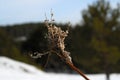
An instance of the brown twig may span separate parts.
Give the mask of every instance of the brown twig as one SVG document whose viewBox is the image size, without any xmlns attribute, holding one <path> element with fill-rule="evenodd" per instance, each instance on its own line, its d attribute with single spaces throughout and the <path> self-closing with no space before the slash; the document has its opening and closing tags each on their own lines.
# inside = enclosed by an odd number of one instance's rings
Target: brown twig
<svg viewBox="0 0 120 80">
<path fill-rule="evenodd" d="M 68 30 L 64 31 L 59 27 L 56 26 L 51 23 L 54 21 L 52 17 L 53 17 L 53 13 L 51 11 L 51 20 L 49 25 L 48 21 L 50 20 L 47 20 L 47 16 L 45 22 L 45 23 L 48 29 L 48 33 L 47 36 L 48 34 L 47 38 L 50 46 L 49 47 L 50 50 L 44 53 L 44 54 L 39 53 L 35 54 L 37 53 L 31 55 L 31 57 L 35 58 L 39 58 L 44 55 L 49 54 L 55 53 L 57 55 L 64 61 L 65 61 L 65 63 L 69 65 L 74 71 L 78 72 L 81 76 L 87 80 L 89 80 L 82 71 L 73 65 L 72 60 L 72 59 L 69 54 L 71 53 L 65 50 L 65 46 L 64 41 L 65 39 L 68 35 Z M 49 59 L 49 56 L 48 57 Z M 47 62 L 48 64 L 48 61 Z"/>
<path fill-rule="evenodd" d="M 91 80 L 86 77 L 88 76 L 85 76 L 85 75 L 81 70 L 76 67 L 70 62 L 66 62 L 73 70 L 77 72 L 83 77 L 87 80 Z"/>
<path fill-rule="evenodd" d="M 70 68 L 77 72 L 84 78 L 87 80 L 90 80 L 81 70 L 76 67 L 75 67 L 73 63 L 70 62 L 72 61 L 67 61 L 69 60 L 65 61 L 66 64 L 70 66 Z M 64 60 L 64 57 L 58 54 L 57 55 Z"/>
</svg>

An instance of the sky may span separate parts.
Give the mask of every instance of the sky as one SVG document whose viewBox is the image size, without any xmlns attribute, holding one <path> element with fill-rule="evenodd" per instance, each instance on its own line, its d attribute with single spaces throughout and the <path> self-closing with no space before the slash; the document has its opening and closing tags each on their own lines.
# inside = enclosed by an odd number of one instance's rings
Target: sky
<svg viewBox="0 0 120 80">
<path fill-rule="evenodd" d="M 50 16 L 51 12 L 50 14 L 51 8 L 54 14 L 54 16 L 53 16 L 56 22 L 60 23 L 64 23 L 69 22 L 74 25 L 75 24 L 80 22 L 82 18 L 81 15 L 82 17 L 82 11 L 88 8 L 88 5 L 92 5 L 93 3 L 97 1 L 98 0 L 0 0 L 0 25 L 10 25 L 17 24 L 28 23 L 32 22 L 33 23 L 40 22 L 45 20 L 45 13 L 48 19 L 50 19 Z M 117 3 L 120 3 L 120 0 L 107 0 L 105 1 L 109 1 L 112 6 L 115 7 L 116 7 Z"/>
</svg>

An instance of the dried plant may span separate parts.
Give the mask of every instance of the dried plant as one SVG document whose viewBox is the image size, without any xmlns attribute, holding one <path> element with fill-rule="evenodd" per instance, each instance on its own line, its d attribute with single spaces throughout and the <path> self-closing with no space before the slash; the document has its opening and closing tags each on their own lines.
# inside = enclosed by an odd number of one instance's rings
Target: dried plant
<svg viewBox="0 0 120 80">
<path fill-rule="evenodd" d="M 49 24 L 49 21 L 46 16 L 45 25 L 47 26 L 48 32 L 47 36 L 48 42 L 50 46 L 49 47 L 49 51 L 47 51 L 44 53 L 37 53 L 31 54 L 31 57 L 34 58 L 38 58 L 44 56 L 42 55 L 51 54 L 55 54 L 59 56 L 64 62 L 65 60 L 65 64 L 66 62 L 72 69 L 76 71 L 87 80 L 90 80 L 83 74 L 85 73 L 83 73 L 77 68 L 73 65 L 71 55 L 70 57 L 70 52 L 69 52 L 65 50 L 65 46 L 64 41 L 65 39 L 68 35 L 68 30 L 64 31 L 59 27 L 58 27 L 52 24 L 54 23 L 51 23 L 55 20 L 52 18 L 53 17 L 53 13 L 51 12 L 51 19 Z"/>
</svg>

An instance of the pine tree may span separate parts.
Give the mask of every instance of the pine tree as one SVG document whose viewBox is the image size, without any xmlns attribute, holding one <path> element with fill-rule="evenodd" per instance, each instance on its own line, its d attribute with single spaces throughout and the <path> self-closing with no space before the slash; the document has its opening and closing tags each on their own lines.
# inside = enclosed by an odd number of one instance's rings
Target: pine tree
<svg viewBox="0 0 120 80">
<path fill-rule="evenodd" d="M 113 44 L 111 43 L 116 41 L 112 38 L 110 42 L 110 38 L 113 37 L 115 36 L 110 34 L 112 34 L 116 31 L 117 31 L 117 25 L 119 24 L 119 20 L 117 19 L 120 19 L 120 12 L 119 8 L 113 9 L 111 7 L 109 3 L 104 0 L 100 0 L 98 1 L 92 5 L 91 4 L 88 8 L 88 10 L 84 10 L 83 12 L 84 28 L 87 28 L 92 31 L 90 32 L 92 33 L 91 35 L 87 35 L 87 36 L 91 36 L 90 45 L 96 52 L 98 57 L 100 61 L 99 60 L 100 67 L 101 65 L 104 72 L 105 70 L 107 80 L 109 80 L 109 75 L 112 69 L 112 66 L 116 64 L 118 61 L 120 57 L 120 51 L 117 45 L 111 45 Z M 114 30 L 115 28 L 116 30 Z"/>
</svg>

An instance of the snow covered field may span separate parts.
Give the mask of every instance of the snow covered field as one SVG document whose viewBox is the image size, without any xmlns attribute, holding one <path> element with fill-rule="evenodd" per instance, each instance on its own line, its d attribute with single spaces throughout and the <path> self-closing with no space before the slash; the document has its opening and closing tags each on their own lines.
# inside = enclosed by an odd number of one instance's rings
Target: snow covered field
<svg viewBox="0 0 120 80">
<path fill-rule="evenodd" d="M 64 74 L 48 73 L 41 71 L 34 67 L 35 66 L 30 65 L 20 62 L 10 59 L 6 57 L 0 57 L 0 80 L 84 80 L 81 76 L 77 75 Z M 92 75 L 92 74 L 90 75 L 86 75 L 88 76 L 90 80 L 105 80 L 105 75 L 103 74 L 98 74 Z M 120 74 L 111 74 L 110 79 L 113 80 L 120 80 Z"/>
</svg>

